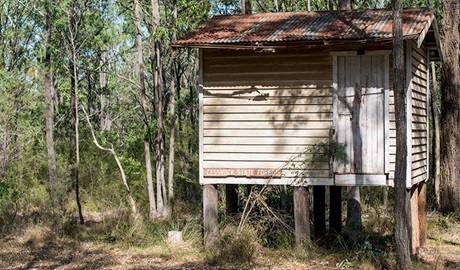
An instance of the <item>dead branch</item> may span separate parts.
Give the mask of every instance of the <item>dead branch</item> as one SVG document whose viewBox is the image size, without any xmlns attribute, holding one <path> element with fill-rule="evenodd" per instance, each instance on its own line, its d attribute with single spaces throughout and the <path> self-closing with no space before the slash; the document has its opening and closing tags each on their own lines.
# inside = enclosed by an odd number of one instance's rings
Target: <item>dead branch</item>
<svg viewBox="0 0 460 270">
<path fill-rule="evenodd" d="M 132 213 L 135 218 L 139 217 L 138 216 L 137 208 L 134 200 L 131 194 L 129 186 L 127 182 L 125 173 L 117 154 L 114 149 L 114 145 L 110 143 L 110 148 L 102 147 L 104 146 L 100 145 L 96 138 L 92 124 L 91 124 L 89 116 L 83 106 L 81 106 L 81 108 L 85 115 L 86 120 L 90 129 L 93 141 L 96 146 L 97 147 L 102 150 L 110 153 L 114 158 L 118 166 L 122 179 L 122 180 L 127 192 L 128 198 L 131 208 Z"/>
</svg>

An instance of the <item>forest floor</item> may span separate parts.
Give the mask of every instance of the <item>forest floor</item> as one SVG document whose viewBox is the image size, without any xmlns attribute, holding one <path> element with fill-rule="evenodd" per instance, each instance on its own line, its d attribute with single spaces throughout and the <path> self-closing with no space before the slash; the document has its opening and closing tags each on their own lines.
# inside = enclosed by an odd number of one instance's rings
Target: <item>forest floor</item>
<svg viewBox="0 0 460 270">
<path fill-rule="evenodd" d="M 254 260 L 248 264 L 235 266 L 230 264 L 225 264 L 217 266 L 210 264 L 209 257 L 195 241 L 186 241 L 177 245 L 168 245 L 165 240 L 159 244 L 140 247 L 114 242 L 86 240 L 69 237 L 59 237 L 48 227 L 35 224 L 5 235 L 0 235 L 0 269 L 374 269 L 378 267 L 370 260 L 363 260 L 356 258 L 364 249 L 359 250 L 349 254 L 345 251 L 328 251 L 317 248 L 309 251 L 296 251 L 291 249 L 279 250 L 271 250 L 258 246 Z M 460 269 L 460 223 L 454 217 L 443 217 L 437 214 L 430 214 L 428 218 L 428 242 L 414 261 L 415 269 Z M 379 269 L 393 268 L 394 254 L 389 256 L 389 262 L 387 266 L 379 265 Z M 373 256 L 369 248 L 367 255 Z"/>
</svg>

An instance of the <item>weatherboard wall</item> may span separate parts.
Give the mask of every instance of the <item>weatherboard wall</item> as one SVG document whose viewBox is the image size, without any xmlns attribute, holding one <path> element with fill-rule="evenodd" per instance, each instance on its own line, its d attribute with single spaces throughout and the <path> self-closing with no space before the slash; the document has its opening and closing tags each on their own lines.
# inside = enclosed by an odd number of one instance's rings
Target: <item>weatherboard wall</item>
<svg viewBox="0 0 460 270">
<path fill-rule="evenodd" d="M 302 155 L 308 147 L 329 140 L 329 130 L 332 125 L 332 60 L 329 54 L 323 50 L 314 52 L 298 51 L 289 51 L 273 53 L 263 53 L 251 51 L 221 50 L 203 50 L 202 126 L 203 134 L 202 140 L 203 152 L 202 167 L 204 171 L 201 183 L 254 183 L 291 184 L 297 180 L 308 178 L 308 183 L 332 184 L 328 162 L 318 162 L 305 166 L 301 161 L 309 158 Z"/>
<path fill-rule="evenodd" d="M 412 120 L 411 127 L 412 138 L 411 153 L 411 173 L 412 185 L 428 179 L 428 130 L 429 126 L 428 119 L 428 103 L 429 83 L 428 79 L 429 75 L 427 52 L 426 48 L 423 44 L 419 49 L 413 42 L 411 53 L 412 71 L 412 81 L 411 88 L 412 92 L 411 97 L 412 98 L 410 111 Z"/>
<path fill-rule="evenodd" d="M 291 184 L 334 185 L 329 162 L 301 162 L 310 159 L 309 155 L 302 154 L 311 146 L 326 142 L 330 139 L 330 131 L 333 126 L 333 59 L 331 52 L 337 49 L 327 47 L 319 49 L 262 52 L 234 50 L 200 49 L 200 80 L 200 183 L 205 184 L 231 183 L 244 184 Z M 389 180 L 386 184 L 392 185 L 395 157 L 395 132 L 393 91 L 391 89 L 393 76 L 391 70 L 388 77 L 390 89 L 388 94 L 389 102 L 389 141 L 387 151 Z M 338 48 L 348 52 L 355 49 L 351 46 Z M 388 45 L 372 49 L 388 50 Z M 390 69 L 391 62 L 386 67 Z"/>
</svg>

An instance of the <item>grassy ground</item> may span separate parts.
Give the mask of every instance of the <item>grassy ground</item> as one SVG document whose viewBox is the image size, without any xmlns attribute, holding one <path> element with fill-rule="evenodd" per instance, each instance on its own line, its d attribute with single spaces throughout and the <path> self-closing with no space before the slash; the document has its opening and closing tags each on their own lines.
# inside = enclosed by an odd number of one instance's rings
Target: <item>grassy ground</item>
<svg viewBox="0 0 460 270">
<path fill-rule="evenodd" d="M 81 227 L 65 227 L 46 226 L 41 222 L 32 222 L 27 225 L 19 225 L 0 236 L 0 269 L 377 269 L 391 269 L 394 265 L 394 257 L 391 236 L 372 233 L 363 234 L 364 238 L 359 238 L 355 244 L 351 245 L 342 239 L 337 240 L 333 248 L 321 248 L 314 246 L 304 250 L 282 249 L 268 249 L 252 241 L 250 235 L 243 235 L 234 242 L 225 242 L 220 248 L 228 248 L 225 254 L 213 252 L 209 253 L 203 252 L 200 242 L 199 229 L 195 230 L 191 227 L 198 227 L 198 221 L 184 231 L 184 243 L 176 245 L 167 245 L 166 240 L 167 229 L 160 227 L 151 227 L 145 231 L 145 225 L 141 227 L 123 228 L 123 232 L 132 234 L 123 238 L 112 232 L 104 231 L 106 227 L 120 226 L 120 223 L 100 222 L 91 222 Z M 440 216 L 435 213 L 428 215 L 428 245 L 422 249 L 414 261 L 414 269 L 460 269 L 460 223 L 452 216 Z M 238 262 L 238 257 L 244 255 L 248 246 L 252 247 L 253 255 L 245 262 Z"/>
</svg>

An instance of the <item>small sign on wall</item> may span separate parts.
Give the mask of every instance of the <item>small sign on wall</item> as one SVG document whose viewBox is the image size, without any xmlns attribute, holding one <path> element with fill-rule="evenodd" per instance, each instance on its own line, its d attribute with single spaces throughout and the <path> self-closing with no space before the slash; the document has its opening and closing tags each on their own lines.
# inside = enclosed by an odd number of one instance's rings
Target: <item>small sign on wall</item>
<svg viewBox="0 0 460 270">
<path fill-rule="evenodd" d="M 256 168 L 205 168 L 203 176 L 206 177 L 214 177 L 212 178 L 221 177 L 237 177 L 258 178 L 281 178 L 281 171 L 278 169 Z"/>
</svg>

